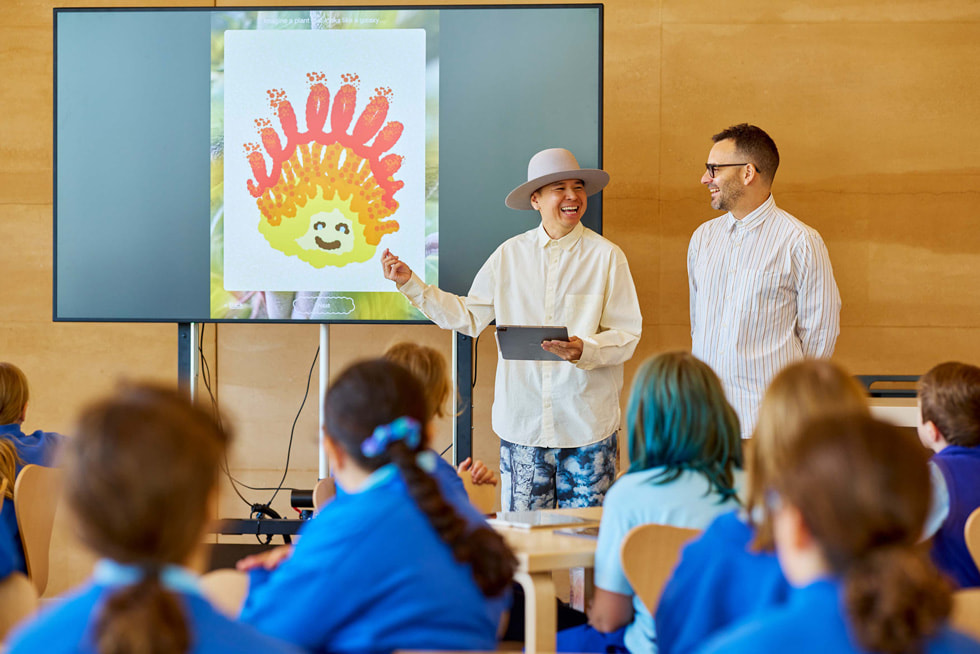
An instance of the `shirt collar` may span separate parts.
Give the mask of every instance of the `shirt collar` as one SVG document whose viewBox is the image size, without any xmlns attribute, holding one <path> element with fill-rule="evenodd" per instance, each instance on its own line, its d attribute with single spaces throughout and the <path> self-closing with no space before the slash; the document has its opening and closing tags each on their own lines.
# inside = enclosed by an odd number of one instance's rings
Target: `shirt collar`
<svg viewBox="0 0 980 654">
<path fill-rule="evenodd" d="M 125 564 L 109 559 L 100 559 L 95 566 L 93 573 L 93 580 L 100 585 L 111 586 L 120 586 L 137 584 L 144 576 L 146 572 L 137 565 Z M 185 594 L 201 594 L 198 577 L 188 569 L 175 565 L 165 565 L 159 570 L 160 582 L 165 588 Z"/>
<path fill-rule="evenodd" d="M 774 199 L 771 192 L 767 199 L 758 207 L 740 220 L 736 219 L 730 212 L 727 215 L 730 229 L 752 230 L 762 225 L 775 207 Z"/>
<path fill-rule="evenodd" d="M 398 473 L 397 465 L 390 463 L 380 467 L 372 472 L 358 488 L 354 489 L 346 489 L 335 479 L 337 489 L 341 494 L 348 495 L 352 495 L 364 492 L 383 485 L 397 477 Z"/>
<path fill-rule="evenodd" d="M 584 233 L 585 228 L 580 221 L 570 232 L 560 239 L 555 240 L 550 237 L 544 228 L 543 223 L 539 225 L 536 231 L 536 240 L 539 247 L 547 247 L 549 243 L 553 241 L 558 246 L 567 251 L 576 245 Z"/>
</svg>

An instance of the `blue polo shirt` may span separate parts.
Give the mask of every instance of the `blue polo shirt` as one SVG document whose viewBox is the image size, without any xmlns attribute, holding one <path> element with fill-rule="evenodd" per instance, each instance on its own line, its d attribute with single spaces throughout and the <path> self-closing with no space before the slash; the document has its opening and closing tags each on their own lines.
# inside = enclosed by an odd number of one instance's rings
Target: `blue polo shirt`
<svg viewBox="0 0 980 654">
<path fill-rule="evenodd" d="M 387 465 L 374 472 L 367 483 L 356 492 L 340 492 L 303 530 L 292 555 L 273 572 L 252 570 L 250 588 L 240 619 L 270 635 L 299 645 L 311 652 L 389 652 L 399 649 L 432 650 L 493 650 L 496 645 L 496 630 L 505 604 L 502 598 L 486 599 L 475 584 L 470 567 L 457 561 L 413 500 L 395 467 Z"/>
</svg>

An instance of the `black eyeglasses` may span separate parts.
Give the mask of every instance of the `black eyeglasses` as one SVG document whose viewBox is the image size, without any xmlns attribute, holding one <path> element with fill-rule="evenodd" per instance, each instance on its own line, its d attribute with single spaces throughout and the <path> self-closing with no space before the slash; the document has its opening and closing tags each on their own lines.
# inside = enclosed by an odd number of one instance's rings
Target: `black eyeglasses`
<svg viewBox="0 0 980 654">
<path fill-rule="evenodd" d="M 715 164 L 707 163 L 705 165 L 707 171 L 710 177 L 712 178 L 716 177 L 716 171 L 718 168 L 738 166 L 746 165 L 750 162 L 745 162 L 743 163 Z"/>
</svg>

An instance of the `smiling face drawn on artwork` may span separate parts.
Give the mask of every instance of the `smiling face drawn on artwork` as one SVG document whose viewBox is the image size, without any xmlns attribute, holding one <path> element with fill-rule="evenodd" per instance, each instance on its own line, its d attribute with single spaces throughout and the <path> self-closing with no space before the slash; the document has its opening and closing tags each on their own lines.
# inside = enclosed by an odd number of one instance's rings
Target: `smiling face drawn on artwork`
<svg viewBox="0 0 980 654">
<path fill-rule="evenodd" d="M 330 108 L 330 93 L 323 73 L 309 73 L 310 92 L 306 104 L 306 132 L 299 132 L 295 111 L 283 91 L 274 89 L 268 92 L 271 107 L 278 117 L 281 130 L 276 131 L 268 119 L 255 120 L 262 145 L 272 164 L 267 170 L 267 160 L 257 143 L 246 144 L 245 151 L 255 179 L 246 182 L 261 214 L 258 228 L 271 246 L 289 256 L 294 256 L 316 268 L 368 261 L 373 257 L 383 236 L 398 231 L 399 223 L 391 217 L 400 206 L 393 196 L 405 184 L 392 178 L 402 165 L 402 157 L 394 154 L 383 155 L 399 140 L 404 128 L 401 122 L 385 122 L 392 97 L 391 89 L 377 88 L 349 135 L 347 131 L 353 121 L 359 77 L 345 74 Z M 280 134 L 286 137 L 284 146 Z"/>
</svg>

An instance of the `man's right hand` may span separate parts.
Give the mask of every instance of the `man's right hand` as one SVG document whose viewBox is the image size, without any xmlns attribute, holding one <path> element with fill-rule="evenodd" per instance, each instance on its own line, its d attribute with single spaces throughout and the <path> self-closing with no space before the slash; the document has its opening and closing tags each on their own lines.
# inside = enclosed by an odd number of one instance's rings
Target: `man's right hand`
<svg viewBox="0 0 980 654">
<path fill-rule="evenodd" d="M 404 263 L 395 255 L 391 253 L 389 249 L 385 249 L 382 255 L 382 264 L 384 277 L 395 282 L 400 286 L 409 281 L 412 277 L 413 273 L 409 266 Z"/>
</svg>

